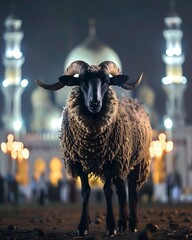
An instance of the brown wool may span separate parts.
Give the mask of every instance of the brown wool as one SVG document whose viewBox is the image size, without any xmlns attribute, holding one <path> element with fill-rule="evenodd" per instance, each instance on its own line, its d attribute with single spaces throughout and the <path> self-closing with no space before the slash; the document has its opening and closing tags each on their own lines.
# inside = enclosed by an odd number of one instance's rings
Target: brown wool
<svg viewBox="0 0 192 240">
<path fill-rule="evenodd" d="M 137 182 L 138 188 L 142 185 L 148 177 L 150 160 L 149 151 L 149 146 L 151 141 L 152 133 L 149 118 L 144 109 L 137 101 L 130 98 L 125 98 L 121 100 L 117 100 L 115 92 L 110 87 L 106 95 L 101 112 L 97 116 L 97 120 L 94 115 L 85 111 L 80 98 L 79 88 L 76 87 L 72 89 L 67 101 L 67 106 L 63 112 L 63 119 L 60 138 L 61 153 L 63 157 L 68 174 L 76 177 L 73 170 L 73 162 L 77 161 L 81 163 L 83 170 L 88 173 L 92 173 L 96 176 L 105 179 L 105 174 L 103 166 L 106 162 L 114 162 L 116 167 L 115 170 L 115 174 L 121 178 L 126 178 L 129 172 L 135 168 L 135 166 L 139 164 L 140 174 Z"/>
</svg>

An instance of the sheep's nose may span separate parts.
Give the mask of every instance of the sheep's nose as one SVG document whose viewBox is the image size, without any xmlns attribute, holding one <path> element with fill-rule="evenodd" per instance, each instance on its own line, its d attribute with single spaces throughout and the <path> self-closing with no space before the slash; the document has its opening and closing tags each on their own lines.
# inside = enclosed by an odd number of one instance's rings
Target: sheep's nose
<svg viewBox="0 0 192 240">
<path fill-rule="evenodd" d="M 102 104 L 101 100 L 95 99 L 90 99 L 89 102 L 88 108 L 90 112 L 95 113 L 97 113 L 101 110 Z"/>
<path fill-rule="evenodd" d="M 94 99 L 90 99 L 90 105 L 94 107 L 96 107 L 100 105 L 100 100 Z"/>
</svg>

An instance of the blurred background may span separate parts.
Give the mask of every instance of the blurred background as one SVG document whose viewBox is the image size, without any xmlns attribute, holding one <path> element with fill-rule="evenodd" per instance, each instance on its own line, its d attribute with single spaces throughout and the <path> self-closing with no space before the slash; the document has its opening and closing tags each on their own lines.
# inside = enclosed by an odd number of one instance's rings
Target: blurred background
<svg viewBox="0 0 192 240">
<path fill-rule="evenodd" d="M 154 138 L 150 149 L 152 161 L 151 179 L 140 194 L 154 201 L 192 201 L 192 152 L 191 148 L 192 140 L 192 110 L 190 106 L 191 90 L 192 35 L 191 26 L 192 19 L 191 14 L 192 0 L 118 0 L 94 1 L 54 0 L 28 1 L 20 0 L 14 1 L 2 0 L 0 11 L 0 51 L 2 57 L 0 63 L 0 79 L 1 83 L 0 100 L 1 104 L 0 113 L 1 148 L 0 157 L 0 171 L 2 187 L 5 191 L 2 201 L 16 201 L 17 197 L 13 191 L 19 192 L 19 200 L 32 201 L 33 197 L 33 191 L 44 188 L 53 199 L 48 200 L 74 201 L 77 197 L 79 185 L 78 181 L 74 182 L 65 172 L 59 151 L 58 131 L 61 113 L 70 89 L 66 88 L 55 93 L 42 90 L 35 85 L 35 80 L 39 79 L 47 83 L 54 83 L 63 73 L 65 68 L 74 60 L 83 60 L 91 64 L 97 64 L 106 60 L 112 60 L 120 67 L 123 73 L 129 75 L 131 81 L 136 80 L 141 72 L 144 72 L 144 81 L 138 89 L 128 92 L 115 88 L 119 98 L 126 96 L 137 97 L 149 113 L 154 131 Z M 92 183 L 99 200 L 102 183 L 92 179 Z M 14 189 L 9 197 L 10 189 Z"/>
</svg>

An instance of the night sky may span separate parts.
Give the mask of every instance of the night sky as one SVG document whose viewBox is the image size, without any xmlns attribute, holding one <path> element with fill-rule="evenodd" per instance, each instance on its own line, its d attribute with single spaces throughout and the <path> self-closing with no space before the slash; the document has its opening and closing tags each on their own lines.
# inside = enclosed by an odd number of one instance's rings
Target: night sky
<svg viewBox="0 0 192 240">
<path fill-rule="evenodd" d="M 165 27 L 164 22 L 164 18 L 169 12 L 169 0 L 97 0 L 93 1 L 89 0 L 17 0 L 15 11 L 18 18 L 22 20 L 22 29 L 24 33 L 21 50 L 25 57 L 25 62 L 22 69 L 23 73 L 23 78 L 27 78 L 30 82 L 23 95 L 23 113 L 25 120 L 29 119 L 31 110 L 30 93 L 35 87 L 34 79 L 41 79 L 48 83 L 56 82 L 58 77 L 63 74 L 63 70 L 64 62 L 69 52 L 80 43 L 88 37 L 88 21 L 91 17 L 96 19 L 97 37 L 110 47 L 116 51 L 122 61 L 123 73 L 129 75 L 131 79 L 136 79 L 142 71 L 145 75 L 145 79 L 155 92 L 156 96 L 156 107 L 161 117 L 166 113 L 165 106 L 165 94 L 161 85 L 161 78 L 165 76 L 165 66 L 162 60 L 162 54 L 165 50 L 165 40 L 162 32 Z M 188 87 L 185 93 L 185 101 L 187 113 L 187 123 L 192 125 L 192 109 L 190 105 L 192 94 L 191 86 L 192 72 L 192 0 L 176 0 L 176 8 L 178 15 L 183 19 L 182 28 L 184 35 L 182 43 L 185 56 L 185 61 L 183 65 L 183 71 L 184 75 L 188 80 Z M 1 56 L 3 56 L 5 44 L 3 39 L 4 27 L 4 22 L 10 11 L 12 0 L 1 0 L 0 11 L 0 50 Z M 1 59 L 0 64 L 0 80 L 2 83 L 4 76 L 4 68 Z M 0 112 L 2 115 L 3 97 L 2 92 L 0 92 L 0 97 L 1 107 Z"/>
</svg>

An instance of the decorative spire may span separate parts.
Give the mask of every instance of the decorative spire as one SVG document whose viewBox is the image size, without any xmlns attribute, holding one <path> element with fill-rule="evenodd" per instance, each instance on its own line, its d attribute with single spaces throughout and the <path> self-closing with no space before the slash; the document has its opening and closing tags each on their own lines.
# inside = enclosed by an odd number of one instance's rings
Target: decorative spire
<svg viewBox="0 0 192 240">
<path fill-rule="evenodd" d="M 180 29 L 180 26 L 182 22 L 182 20 L 179 16 L 176 11 L 176 4 L 175 0 L 171 0 L 169 1 L 170 9 L 170 10 L 166 18 L 165 19 L 165 23 L 167 28 L 170 29 Z"/>
<path fill-rule="evenodd" d="M 91 37 L 95 37 L 96 33 L 96 20 L 95 19 L 91 19 L 88 21 L 89 25 L 89 36 Z"/>
<path fill-rule="evenodd" d="M 10 12 L 7 18 L 8 21 L 18 19 L 15 13 L 16 11 L 16 3 L 14 2 L 13 1 L 10 7 Z"/>
<path fill-rule="evenodd" d="M 25 60 L 23 55 L 21 51 L 21 42 L 23 38 L 23 33 L 21 30 L 22 21 L 15 17 L 14 10 L 14 4 L 12 10 L 8 17 L 6 18 L 5 23 L 5 31 L 3 35 L 5 42 L 5 52 L 3 56 L 3 64 L 5 68 L 4 80 L 2 84 L 3 86 L 3 91 L 5 99 L 4 106 L 4 113 L 3 120 L 5 129 L 9 130 L 13 130 L 18 133 L 22 130 L 24 130 L 24 126 L 22 126 L 21 100 L 21 96 L 24 90 L 27 85 L 27 80 L 22 79 L 22 66 Z"/>
<path fill-rule="evenodd" d="M 169 3 L 170 7 L 170 11 L 168 15 L 168 17 L 174 17 L 178 16 L 177 12 L 176 11 L 176 5 L 175 0 L 170 0 Z"/>
<path fill-rule="evenodd" d="M 13 16 L 15 16 L 16 3 L 14 2 L 12 2 L 11 7 L 10 15 Z"/>
<path fill-rule="evenodd" d="M 20 19 L 18 19 L 15 13 L 16 5 L 14 1 L 11 5 L 10 12 L 8 16 L 5 21 L 4 26 L 5 24 L 6 30 L 7 32 L 11 32 L 20 31 L 20 29 L 22 22 Z"/>
<path fill-rule="evenodd" d="M 184 99 L 184 92 L 186 88 L 187 79 L 183 76 L 183 72 L 182 65 L 185 59 L 184 55 L 182 51 L 182 41 L 183 33 L 180 27 L 182 22 L 182 20 L 177 14 L 175 10 L 175 1 L 169 1 L 170 5 L 170 12 L 168 16 L 164 19 L 165 21 L 166 28 L 163 32 L 166 42 L 166 50 L 162 57 L 164 62 L 166 66 L 166 77 L 162 78 L 163 87 L 167 95 L 166 106 L 167 110 L 167 114 L 173 123 L 173 127 L 175 128 L 179 126 L 183 126 L 185 124 L 185 120 Z"/>
</svg>

